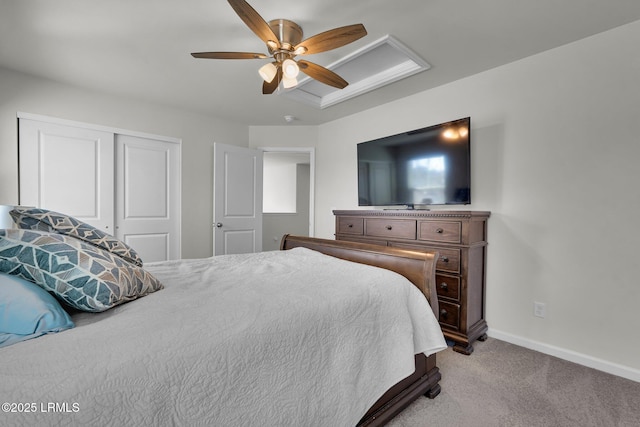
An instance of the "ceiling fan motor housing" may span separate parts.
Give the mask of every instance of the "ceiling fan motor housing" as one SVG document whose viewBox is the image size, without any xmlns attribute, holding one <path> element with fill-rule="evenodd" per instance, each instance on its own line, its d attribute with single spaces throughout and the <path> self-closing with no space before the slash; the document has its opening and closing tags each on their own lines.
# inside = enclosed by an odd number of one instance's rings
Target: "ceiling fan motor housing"
<svg viewBox="0 0 640 427">
<path fill-rule="evenodd" d="M 303 40 L 303 30 L 299 25 L 292 21 L 284 19 L 270 20 L 268 24 L 276 36 L 277 36 L 282 47 L 282 49 L 291 50 Z M 273 54 L 273 50 L 269 47 L 270 54 Z"/>
</svg>

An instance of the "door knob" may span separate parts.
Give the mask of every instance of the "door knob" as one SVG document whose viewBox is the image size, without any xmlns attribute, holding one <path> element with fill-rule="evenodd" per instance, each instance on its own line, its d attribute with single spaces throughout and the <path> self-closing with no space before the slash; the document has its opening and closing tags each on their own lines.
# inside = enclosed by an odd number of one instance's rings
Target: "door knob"
<svg viewBox="0 0 640 427">
<path fill-rule="evenodd" d="M 224 225 L 223 224 L 219 222 L 214 225 L 218 228 L 220 228 Z"/>
</svg>

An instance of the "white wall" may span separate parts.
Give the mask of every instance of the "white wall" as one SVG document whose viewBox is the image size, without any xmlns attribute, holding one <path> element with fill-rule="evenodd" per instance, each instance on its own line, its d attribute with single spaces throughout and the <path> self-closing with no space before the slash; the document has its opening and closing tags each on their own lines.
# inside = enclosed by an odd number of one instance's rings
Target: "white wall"
<svg viewBox="0 0 640 427">
<path fill-rule="evenodd" d="M 640 58 L 637 47 L 640 43 L 640 20 L 635 23 L 556 49 L 318 127 L 316 146 L 316 236 L 333 238 L 334 222 L 331 209 L 357 209 L 356 143 L 469 115 L 472 119 L 472 204 L 459 209 L 490 210 L 486 314 L 491 335 L 640 381 L 640 346 L 637 311 L 640 304 L 640 282 L 637 272 L 637 243 L 640 239 L 636 218 L 640 210 Z M 250 145 L 266 139 L 292 146 L 304 131 L 284 126 L 250 129 Z M 546 319 L 533 317 L 533 301 L 547 303 Z"/>
<path fill-rule="evenodd" d="M 268 152 L 263 153 L 263 213 L 296 213 L 296 187 L 297 167 L 296 163 L 285 163 L 272 160 L 272 155 Z"/>
<path fill-rule="evenodd" d="M 248 128 L 244 125 L 235 125 L 222 120 L 165 107 L 139 102 L 135 100 L 114 97 L 48 81 L 0 68 L 0 204 L 18 204 L 17 112 L 19 111 L 123 129 L 178 138 L 182 139 L 182 255 L 185 259 L 212 256 L 212 196 L 213 142 L 248 146 Z"/>
<path fill-rule="evenodd" d="M 316 147 L 318 140 L 318 126 L 294 126 L 286 125 L 284 126 L 249 126 L 249 146 L 253 148 L 268 147 Z"/>
</svg>

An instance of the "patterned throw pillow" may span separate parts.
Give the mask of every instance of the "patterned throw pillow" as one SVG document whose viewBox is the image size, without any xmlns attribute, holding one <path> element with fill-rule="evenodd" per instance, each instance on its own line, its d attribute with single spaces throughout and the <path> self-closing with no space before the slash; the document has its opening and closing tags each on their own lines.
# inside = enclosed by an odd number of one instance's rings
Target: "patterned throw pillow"
<svg viewBox="0 0 640 427">
<path fill-rule="evenodd" d="M 9 229 L 0 231 L 0 272 L 16 275 L 37 284 L 70 306 L 83 311 L 100 312 L 120 304 L 130 301 L 161 289 L 163 285 L 154 277 L 142 268 L 126 261 L 118 256 L 75 238 L 60 234 L 44 232 L 36 230 Z"/>
<path fill-rule="evenodd" d="M 143 263 L 136 251 L 125 243 L 114 237 L 90 225 L 70 216 L 49 210 L 38 208 L 29 208 L 15 207 L 10 214 L 19 228 L 45 231 L 67 235 L 77 238 L 113 253 L 123 258 L 127 261 L 142 267 Z"/>
</svg>

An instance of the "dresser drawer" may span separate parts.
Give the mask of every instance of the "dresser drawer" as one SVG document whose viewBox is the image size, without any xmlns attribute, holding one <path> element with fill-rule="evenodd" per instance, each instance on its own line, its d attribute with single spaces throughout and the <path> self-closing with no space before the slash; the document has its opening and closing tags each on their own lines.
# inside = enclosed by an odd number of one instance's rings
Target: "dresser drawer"
<svg viewBox="0 0 640 427">
<path fill-rule="evenodd" d="M 461 243 L 462 230 L 462 226 L 461 222 L 453 221 L 418 221 L 418 240 L 425 240 L 450 243 Z"/>
<path fill-rule="evenodd" d="M 451 328 L 458 330 L 460 326 L 460 305 L 439 300 L 439 321 L 443 326 Z"/>
<path fill-rule="evenodd" d="M 460 249 L 453 249 L 422 245 L 410 244 L 393 242 L 389 242 L 389 246 L 404 248 L 415 250 L 432 251 L 439 253 L 439 257 L 436 263 L 436 270 L 444 272 L 456 273 L 460 273 L 461 259 L 461 253 Z"/>
<path fill-rule="evenodd" d="M 460 277 L 444 275 L 440 274 L 436 274 L 436 289 L 438 297 L 442 297 L 458 301 L 460 297 Z"/>
<path fill-rule="evenodd" d="M 439 251 L 439 257 L 436 263 L 436 269 L 438 270 L 456 273 L 460 273 L 460 250 L 456 249 L 432 248 L 427 248 L 428 250 Z"/>
<path fill-rule="evenodd" d="M 373 219 L 367 218 L 365 221 L 365 234 L 369 236 L 393 238 L 409 239 L 416 240 L 416 220 L 388 219 Z"/>
<path fill-rule="evenodd" d="M 364 225 L 364 218 L 342 217 L 337 217 L 337 232 L 340 234 L 346 234 L 363 235 Z"/>
</svg>

